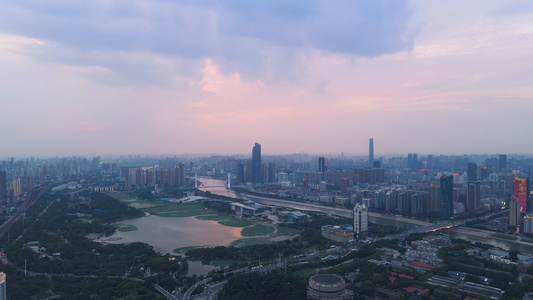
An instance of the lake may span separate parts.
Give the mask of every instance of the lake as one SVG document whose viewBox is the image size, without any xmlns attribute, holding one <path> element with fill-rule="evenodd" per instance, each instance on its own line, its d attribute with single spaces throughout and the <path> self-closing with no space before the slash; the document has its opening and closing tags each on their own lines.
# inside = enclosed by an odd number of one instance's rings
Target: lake
<svg viewBox="0 0 533 300">
<path fill-rule="evenodd" d="M 163 253 L 173 253 L 173 249 L 192 246 L 228 246 L 230 242 L 242 238 L 240 233 L 242 228 L 225 226 L 219 224 L 215 221 L 199 220 L 193 217 L 170 218 L 151 215 L 145 217 L 120 221 L 122 223 L 136 226 L 139 230 L 127 232 L 116 232 L 110 237 L 103 239 L 107 243 L 112 243 L 116 244 L 136 242 L 143 242 L 153 246 L 156 251 Z"/>
</svg>

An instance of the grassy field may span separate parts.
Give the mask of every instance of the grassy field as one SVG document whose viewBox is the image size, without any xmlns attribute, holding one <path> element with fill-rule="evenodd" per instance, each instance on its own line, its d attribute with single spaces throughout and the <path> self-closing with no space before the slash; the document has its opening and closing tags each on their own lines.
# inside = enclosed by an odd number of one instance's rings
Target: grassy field
<svg viewBox="0 0 533 300">
<path fill-rule="evenodd" d="M 157 202 L 157 206 L 141 208 L 143 211 L 162 217 L 192 217 L 213 214 L 217 212 L 212 210 L 206 209 L 202 206 L 197 204 L 177 204 L 162 202 Z"/>
<path fill-rule="evenodd" d="M 233 219 L 231 216 L 227 215 L 219 215 L 215 214 L 213 215 L 208 215 L 196 216 L 195 218 L 200 220 L 219 221 L 225 221 Z"/>
<path fill-rule="evenodd" d="M 218 223 L 226 226 L 235 227 L 247 227 L 253 225 L 253 223 L 248 221 L 236 219 L 233 218 L 226 221 L 219 221 Z"/>
<path fill-rule="evenodd" d="M 129 195 L 124 194 L 120 193 L 111 192 L 107 192 L 103 194 L 105 194 L 120 201 L 131 200 L 136 200 L 136 198 Z"/>
<path fill-rule="evenodd" d="M 278 227 L 278 233 L 281 235 L 286 236 L 290 236 L 301 233 L 301 230 L 293 228 L 285 227 Z"/>
<path fill-rule="evenodd" d="M 315 274 L 317 272 L 312 268 L 305 268 L 293 272 L 291 273 L 294 277 L 301 278 L 308 278 Z"/>
<path fill-rule="evenodd" d="M 177 248 L 172 251 L 175 253 L 181 255 L 185 255 L 187 251 L 194 249 L 208 247 L 207 245 L 203 246 L 193 246 Z"/>
<path fill-rule="evenodd" d="M 117 229 L 117 231 L 123 232 L 127 232 L 139 230 L 138 229 L 136 226 L 129 224 L 118 223 L 114 225 Z"/>
<path fill-rule="evenodd" d="M 231 242 L 229 246 L 238 247 L 243 247 L 253 245 L 266 244 L 273 243 L 267 238 L 245 238 L 247 239 L 242 239 L 236 240 Z"/>
<path fill-rule="evenodd" d="M 250 227 L 246 227 L 242 229 L 241 234 L 243 236 L 260 236 L 267 235 L 274 232 L 276 230 L 271 226 L 264 225 L 258 224 L 257 224 Z"/>
</svg>

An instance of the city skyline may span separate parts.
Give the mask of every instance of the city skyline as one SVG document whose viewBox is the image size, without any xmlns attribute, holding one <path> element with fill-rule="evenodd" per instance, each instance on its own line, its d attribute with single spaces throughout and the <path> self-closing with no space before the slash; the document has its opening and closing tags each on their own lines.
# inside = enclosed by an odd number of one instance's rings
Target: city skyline
<svg viewBox="0 0 533 300">
<path fill-rule="evenodd" d="M 0 120 L 1 157 L 47 157 L 59 155 L 182 154 L 247 153 L 256 140 L 263 146 L 263 154 L 310 153 L 314 154 L 339 153 L 369 157 L 368 139 L 375 139 L 375 157 L 397 153 L 429 153 L 451 155 L 494 153 L 532 154 L 533 142 L 527 138 L 533 125 L 529 112 L 533 111 L 533 62 L 528 58 L 533 49 L 533 4 L 528 1 L 454 1 L 445 3 L 420 1 L 325 2 L 313 1 L 300 2 L 268 1 L 258 3 L 161 1 L 140 2 L 102 1 L 80 2 L 57 1 L 45 4 L 18 1 L 0 4 L 0 84 L 3 114 Z"/>
</svg>

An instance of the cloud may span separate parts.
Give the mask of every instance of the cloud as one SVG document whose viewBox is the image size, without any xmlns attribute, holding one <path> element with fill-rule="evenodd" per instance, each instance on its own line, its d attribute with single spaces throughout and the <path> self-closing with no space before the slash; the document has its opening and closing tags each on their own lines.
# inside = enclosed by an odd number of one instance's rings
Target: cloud
<svg viewBox="0 0 533 300">
<path fill-rule="evenodd" d="M 45 43 L 43 48 L 28 52 L 41 60 L 71 65 L 98 67 L 114 74 L 105 80 L 114 84 L 138 84 L 146 81 L 150 84 L 168 84 L 164 78 L 173 77 L 168 73 L 181 74 L 186 77 L 199 77 L 199 68 L 204 58 L 212 58 L 224 73 L 239 72 L 245 76 L 270 82 L 288 82 L 297 83 L 307 75 L 306 63 L 309 51 L 317 50 L 363 57 L 373 57 L 412 49 L 416 31 L 408 25 L 411 15 L 411 9 L 406 1 L 341 1 L 330 3 L 319 1 L 177 1 L 128 1 L 124 0 L 76 1 L 53 0 L 45 3 L 26 0 L 0 3 L 0 32 L 35 38 Z M 166 71 L 149 57 L 161 59 L 176 67 Z M 95 80 L 103 75 L 98 73 L 95 77 L 88 76 Z M 146 74 L 138 77 L 131 74 Z M 46 47 L 48 41 L 52 46 Z"/>
<path fill-rule="evenodd" d="M 507 4 L 497 9 L 493 10 L 490 14 L 490 15 L 495 16 L 503 16 L 521 14 L 528 14 L 533 12 L 533 2 L 529 1 L 518 1 L 520 2 L 516 2 L 509 4 Z"/>
</svg>

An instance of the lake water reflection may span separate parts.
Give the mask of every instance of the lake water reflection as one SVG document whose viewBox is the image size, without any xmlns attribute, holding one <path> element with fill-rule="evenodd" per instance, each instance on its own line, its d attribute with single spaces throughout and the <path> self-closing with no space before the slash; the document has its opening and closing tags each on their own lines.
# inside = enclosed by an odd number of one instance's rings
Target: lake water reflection
<svg viewBox="0 0 533 300">
<path fill-rule="evenodd" d="M 113 243 L 118 244 L 136 242 L 143 242 L 153 246 L 156 251 L 163 253 L 172 253 L 174 249 L 183 247 L 208 245 L 215 246 L 219 245 L 226 246 L 232 241 L 242 238 L 240 233 L 242 228 L 230 227 L 218 224 L 216 221 L 199 220 L 193 217 L 169 218 L 151 215 L 145 217 L 121 221 L 121 223 L 135 225 L 139 230 L 128 232 L 117 232 L 108 238 L 104 239 L 106 243 Z"/>
</svg>

